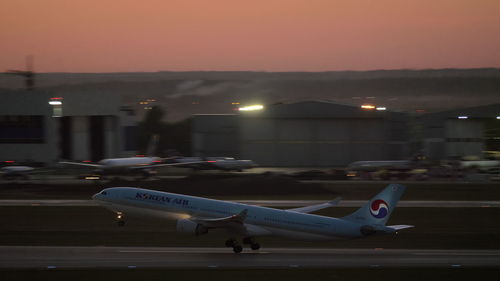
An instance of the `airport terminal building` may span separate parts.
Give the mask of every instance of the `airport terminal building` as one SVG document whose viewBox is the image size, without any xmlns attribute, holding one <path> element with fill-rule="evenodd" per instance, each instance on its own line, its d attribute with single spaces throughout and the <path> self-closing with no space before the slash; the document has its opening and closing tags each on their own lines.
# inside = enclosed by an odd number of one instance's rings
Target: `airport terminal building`
<svg viewBox="0 0 500 281">
<path fill-rule="evenodd" d="M 135 132 L 137 121 L 133 110 L 121 106 L 121 101 L 118 97 L 101 93 L 89 94 L 71 94 L 56 96 L 50 93 L 41 91 L 26 91 L 14 90 L 1 93 L 0 114 L 0 161 L 33 162 L 53 163 L 62 160 L 86 160 L 97 161 L 104 158 L 129 156 L 135 154 Z"/>
<path fill-rule="evenodd" d="M 259 111 L 242 112 L 232 115 L 195 115 L 192 130 L 192 148 L 194 156 L 232 156 L 244 159 L 250 159 L 262 166 L 303 167 L 341 167 L 358 160 L 393 160 L 406 159 L 411 156 L 409 141 L 409 119 L 408 114 L 386 110 L 365 110 L 357 106 L 318 101 L 307 101 L 295 103 L 270 105 Z"/>
</svg>

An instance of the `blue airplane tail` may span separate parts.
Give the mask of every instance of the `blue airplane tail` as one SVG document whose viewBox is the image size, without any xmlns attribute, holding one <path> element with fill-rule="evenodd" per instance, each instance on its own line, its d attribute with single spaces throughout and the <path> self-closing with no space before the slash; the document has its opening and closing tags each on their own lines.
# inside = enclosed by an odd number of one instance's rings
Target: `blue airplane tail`
<svg viewBox="0 0 500 281">
<path fill-rule="evenodd" d="M 384 226 L 388 220 L 397 203 L 407 187 L 399 184 L 390 184 L 388 186 L 359 209 L 353 213 L 349 215 L 342 218 L 343 219 L 367 225 L 377 225 Z"/>
</svg>

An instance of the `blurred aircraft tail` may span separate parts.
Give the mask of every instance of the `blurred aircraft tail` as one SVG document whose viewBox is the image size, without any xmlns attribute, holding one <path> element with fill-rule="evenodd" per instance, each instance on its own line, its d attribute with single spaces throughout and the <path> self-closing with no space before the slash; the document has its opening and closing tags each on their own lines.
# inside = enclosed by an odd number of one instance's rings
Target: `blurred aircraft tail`
<svg viewBox="0 0 500 281">
<path fill-rule="evenodd" d="M 156 156 L 157 154 L 158 145 L 159 141 L 159 135 L 155 134 L 153 135 L 152 135 L 149 141 L 146 153 L 146 156 L 151 157 Z"/>
</svg>

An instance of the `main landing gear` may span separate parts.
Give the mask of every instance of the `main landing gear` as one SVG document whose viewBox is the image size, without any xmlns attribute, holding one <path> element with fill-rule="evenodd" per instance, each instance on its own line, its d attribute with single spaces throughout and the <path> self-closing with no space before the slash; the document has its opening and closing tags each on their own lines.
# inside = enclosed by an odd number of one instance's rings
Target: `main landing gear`
<svg viewBox="0 0 500 281">
<path fill-rule="evenodd" d="M 251 249 L 253 250 L 257 250 L 260 249 L 260 244 L 256 243 L 254 239 L 251 237 L 247 237 L 243 239 L 243 244 L 249 244 Z"/>
<path fill-rule="evenodd" d="M 237 241 L 237 240 L 231 238 L 226 241 L 225 244 L 226 247 L 232 247 L 234 252 L 237 253 L 241 253 L 243 249 L 243 248 Z M 253 250 L 257 250 L 260 249 L 260 244 L 256 243 L 252 237 L 247 237 L 243 239 L 243 244 L 249 244 L 251 249 Z"/>
</svg>

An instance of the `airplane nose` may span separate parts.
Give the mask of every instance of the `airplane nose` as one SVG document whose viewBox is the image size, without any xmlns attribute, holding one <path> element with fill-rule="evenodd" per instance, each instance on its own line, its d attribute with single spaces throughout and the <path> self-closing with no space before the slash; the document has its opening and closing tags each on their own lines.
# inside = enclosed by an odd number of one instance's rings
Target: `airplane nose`
<svg viewBox="0 0 500 281">
<path fill-rule="evenodd" d="M 93 200 L 96 200 L 97 198 L 98 192 L 96 195 L 95 193 L 92 197 Z"/>
</svg>

